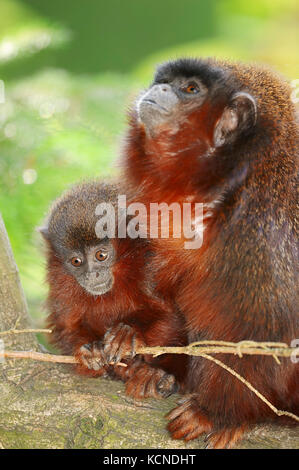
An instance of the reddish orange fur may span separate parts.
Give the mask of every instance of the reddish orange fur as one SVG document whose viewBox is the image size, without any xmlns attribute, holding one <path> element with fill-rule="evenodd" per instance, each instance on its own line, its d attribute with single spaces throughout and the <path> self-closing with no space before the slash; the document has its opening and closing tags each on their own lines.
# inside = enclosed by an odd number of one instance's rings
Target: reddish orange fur
<svg viewBox="0 0 299 470">
<path fill-rule="evenodd" d="M 298 336 L 298 301 L 294 266 L 296 238 L 295 214 L 299 212 L 296 203 L 296 175 L 298 171 L 298 132 L 294 107 L 290 100 L 290 89 L 281 79 L 265 69 L 243 65 L 206 61 L 232 73 L 226 88 L 238 86 L 237 90 L 250 91 L 257 101 L 258 119 L 255 135 L 240 142 L 238 148 L 232 146 L 230 161 L 216 155 L 199 161 L 198 157 L 208 152 L 212 145 L 213 130 L 225 106 L 225 100 L 214 103 L 208 100 L 202 108 L 190 115 L 174 136 L 165 126 L 156 137 L 147 136 L 144 128 L 132 112 L 125 154 L 126 177 L 132 193 L 131 200 L 142 202 L 148 206 L 152 202 L 183 202 L 189 200 L 207 203 L 226 193 L 226 202 L 220 203 L 206 224 L 203 247 L 198 250 L 183 250 L 182 241 L 154 239 L 157 290 L 165 297 L 175 300 L 186 317 L 189 341 L 209 339 L 239 342 L 244 340 L 289 342 Z M 200 358 L 192 358 L 185 386 L 193 395 L 178 418 L 175 409 L 170 415 L 169 429 L 174 438 L 194 437 L 212 429 L 217 432 L 209 441 L 213 447 L 230 447 L 241 437 L 247 425 L 279 418 L 243 384 L 215 364 Z M 241 359 L 234 356 L 216 356 L 245 377 L 277 407 L 299 414 L 299 367 L 286 358 L 278 366 L 272 358 L 245 356 Z"/>
<path fill-rule="evenodd" d="M 114 283 L 113 288 L 106 294 L 96 297 L 89 294 L 78 284 L 74 277 L 67 273 L 61 260 L 49 244 L 48 251 L 48 274 L 47 278 L 49 286 L 48 307 L 51 313 L 48 318 L 48 326 L 54 330 L 50 340 L 65 353 L 79 356 L 79 350 L 82 345 L 101 339 L 109 328 L 123 322 L 133 327 L 147 345 L 151 346 L 162 345 L 182 345 L 186 343 L 185 335 L 181 318 L 178 314 L 171 324 L 168 320 L 173 309 L 163 300 L 146 293 L 145 267 L 148 250 L 148 245 L 142 242 L 136 243 L 129 239 L 115 240 L 113 242 L 117 255 L 117 261 L 113 267 Z M 125 381 L 130 380 L 128 391 L 137 398 L 143 396 L 139 389 L 146 386 L 140 374 L 144 367 L 146 371 L 150 382 L 150 366 L 141 364 L 139 359 L 126 360 L 128 365 L 127 369 L 119 367 L 109 367 L 109 373 Z M 154 367 L 161 367 L 170 374 L 175 373 L 177 380 L 182 382 L 186 369 L 185 359 L 182 355 L 179 359 L 164 355 L 157 359 L 147 356 L 146 361 Z M 80 364 L 76 369 L 80 374 L 96 377 L 102 376 L 105 370 L 94 371 Z M 181 364 L 178 374 L 175 364 L 178 360 Z M 153 375 L 158 379 L 157 373 L 153 369 Z M 159 396 L 156 392 L 153 396 Z"/>
</svg>

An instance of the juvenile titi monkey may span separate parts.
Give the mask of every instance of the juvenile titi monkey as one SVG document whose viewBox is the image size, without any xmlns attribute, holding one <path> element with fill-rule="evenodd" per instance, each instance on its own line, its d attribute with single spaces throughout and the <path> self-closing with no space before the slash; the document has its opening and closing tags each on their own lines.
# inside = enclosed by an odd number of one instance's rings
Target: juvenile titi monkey
<svg viewBox="0 0 299 470">
<path fill-rule="evenodd" d="M 118 362 L 121 357 L 141 346 L 174 345 L 186 344 L 183 322 L 178 310 L 161 298 L 154 295 L 151 272 L 151 247 L 147 240 L 124 238 L 97 238 L 95 229 L 98 218 L 95 208 L 101 203 L 111 203 L 116 210 L 118 191 L 117 185 L 93 182 L 75 186 L 60 197 L 53 205 L 44 227 L 40 230 L 47 244 L 47 278 L 49 289 L 47 305 L 50 312 L 47 323 L 53 330 L 50 340 L 66 354 L 73 354 L 79 361 L 77 372 L 95 377 L 108 374 L 126 381 L 126 392 L 136 398 L 157 397 L 166 396 L 173 392 L 182 381 L 186 371 L 185 358 L 165 355 L 155 359 L 151 356 L 139 356 L 126 360 L 127 368 L 112 364 Z M 179 373 L 176 373 L 178 361 L 183 363 Z"/>
</svg>

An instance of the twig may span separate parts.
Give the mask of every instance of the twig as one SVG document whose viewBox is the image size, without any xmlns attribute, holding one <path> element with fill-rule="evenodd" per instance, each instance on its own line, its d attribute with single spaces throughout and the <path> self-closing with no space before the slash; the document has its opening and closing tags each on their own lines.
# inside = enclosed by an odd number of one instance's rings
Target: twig
<svg viewBox="0 0 299 470">
<path fill-rule="evenodd" d="M 57 355 L 44 353 L 40 353 L 35 351 L 5 351 L 0 353 L 0 357 L 8 358 L 21 359 L 27 359 L 41 361 L 45 362 L 64 363 L 74 364 L 79 363 L 74 356 Z"/>
<path fill-rule="evenodd" d="M 11 334 L 15 334 L 32 333 L 48 333 L 48 334 L 52 333 L 52 330 L 50 329 L 17 329 L 13 328 L 15 329 L 11 329 L 4 331 L 0 332 L 0 336 Z"/>
<path fill-rule="evenodd" d="M 215 363 L 230 373 L 243 383 L 261 400 L 276 414 L 279 416 L 283 416 L 284 415 L 294 419 L 295 420 L 299 422 L 299 417 L 296 415 L 290 412 L 277 409 L 274 405 L 270 402 L 249 382 L 243 377 L 231 368 L 222 362 L 215 358 L 209 355 L 203 354 L 201 354 L 201 357 L 205 358 Z"/>
<path fill-rule="evenodd" d="M 296 351 L 299 355 L 299 348 L 290 348 L 287 344 L 283 343 L 264 342 L 244 341 L 237 343 L 209 340 L 211 341 L 205 341 L 195 342 L 183 347 L 143 347 L 138 350 L 138 353 L 143 354 L 151 354 L 156 357 L 162 354 L 185 354 L 195 356 L 200 356 L 203 354 L 234 354 L 240 357 L 244 355 L 262 355 L 271 356 L 279 363 L 278 357 L 291 357 Z"/>
<path fill-rule="evenodd" d="M 241 341 L 237 343 L 225 341 L 208 340 L 204 341 L 194 342 L 186 346 L 180 347 L 163 347 L 159 346 L 153 347 L 142 347 L 137 350 L 137 353 L 142 354 L 150 354 L 156 357 L 162 354 L 185 354 L 195 356 L 200 356 L 204 353 L 213 354 L 235 354 L 242 358 L 243 354 L 248 355 L 262 355 L 271 356 L 280 364 L 278 357 L 290 357 L 295 353 L 299 354 L 299 348 L 290 348 L 286 343 L 274 342 L 257 342 L 249 340 Z M 32 333 L 52 333 L 52 329 L 25 329 L 19 330 L 14 328 L 9 330 L 0 332 L 0 336 L 9 334 Z M 64 358 L 68 356 L 60 356 Z"/>
<path fill-rule="evenodd" d="M 46 362 L 59 363 L 76 364 L 80 362 L 76 358 L 72 356 L 60 355 L 49 354 L 45 353 L 41 353 L 33 351 L 5 351 L 0 353 L 0 358 L 28 359 Z M 120 362 L 116 363 L 116 364 L 112 362 L 111 365 L 115 365 L 123 367 L 127 367 L 127 364 Z"/>
</svg>

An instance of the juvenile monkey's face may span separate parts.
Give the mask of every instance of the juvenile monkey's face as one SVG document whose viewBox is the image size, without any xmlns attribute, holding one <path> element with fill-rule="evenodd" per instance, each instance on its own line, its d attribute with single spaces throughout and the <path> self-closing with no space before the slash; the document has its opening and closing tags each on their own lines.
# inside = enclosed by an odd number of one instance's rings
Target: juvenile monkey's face
<svg viewBox="0 0 299 470">
<path fill-rule="evenodd" d="M 65 266 L 68 271 L 87 292 L 93 295 L 97 296 L 105 294 L 112 288 L 114 281 L 112 270 L 113 265 L 115 261 L 115 251 L 110 241 L 97 244 L 98 245 L 86 246 L 80 250 L 70 251 L 64 254 L 64 260 Z"/>
<path fill-rule="evenodd" d="M 171 131 L 175 132 L 180 125 L 193 110 L 201 106 L 207 95 L 207 87 L 202 83 L 198 77 L 192 77 L 188 78 L 181 76 L 172 78 L 163 75 L 156 78 L 152 85 L 140 98 L 137 102 L 137 112 L 140 122 L 143 123 L 146 129 L 150 133 L 154 133 L 162 127 L 167 128 Z"/>
</svg>

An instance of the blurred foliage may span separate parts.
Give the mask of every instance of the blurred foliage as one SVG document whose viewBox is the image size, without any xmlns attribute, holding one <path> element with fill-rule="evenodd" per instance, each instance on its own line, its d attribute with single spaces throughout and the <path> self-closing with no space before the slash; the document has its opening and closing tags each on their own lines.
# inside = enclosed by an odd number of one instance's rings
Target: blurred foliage
<svg viewBox="0 0 299 470">
<path fill-rule="evenodd" d="M 180 43 L 206 37 L 215 33 L 216 16 L 214 11 L 217 0 L 202 1 L 194 0 L 177 1 L 173 0 L 165 0 L 161 1 L 153 0 L 89 0 L 85 2 L 81 0 L 53 0 L 49 1 L 33 0 L 25 0 L 20 4 L 28 11 L 33 11 L 43 22 L 46 17 L 48 26 L 59 25 L 72 34 L 71 42 L 54 53 L 49 50 L 45 50 L 37 57 L 31 57 L 30 62 L 23 64 L 23 69 L 19 68 L 12 64 L 11 68 L 7 68 L 5 78 L 16 77 L 29 70 L 33 71 L 38 70 L 41 64 L 63 68 L 74 73 L 97 73 L 101 71 L 121 71 L 128 72 L 137 62 L 156 50 Z M 5 3 L 11 0 L 0 0 Z"/>
<path fill-rule="evenodd" d="M 270 64 L 291 79 L 299 78 L 298 57 L 298 24 L 299 16 L 297 0 L 178 0 L 109 0 L 90 0 L 86 2 L 79 0 L 0 0 L 0 77 L 5 83 L 5 103 L 0 105 L 0 206 L 12 244 L 31 311 L 37 324 L 41 322 L 41 306 L 46 293 L 44 281 L 44 263 L 40 236 L 34 229 L 41 224 L 51 201 L 69 185 L 81 179 L 98 176 L 108 176 L 117 172 L 116 165 L 126 118 L 126 110 L 140 89 L 150 81 L 156 63 L 183 55 L 194 56 L 215 56 L 246 61 L 258 61 Z"/>
<path fill-rule="evenodd" d="M 224 0 L 217 3 L 217 34 L 203 39 L 190 42 L 186 42 L 167 49 L 160 49 L 140 62 L 134 70 L 136 76 L 144 82 L 148 82 L 157 63 L 184 55 L 189 56 L 209 56 L 225 58 L 229 60 L 236 60 L 265 63 L 279 71 L 291 80 L 299 77 L 299 56 L 298 52 L 299 36 L 299 6 L 297 0 L 266 0 L 246 2 L 235 0 Z"/>
<path fill-rule="evenodd" d="M 50 202 L 56 197 L 70 184 L 84 178 L 91 178 L 97 175 L 108 176 L 117 171 L 112 164 L 117 160 L 120 144 L 119 140 L 124 124 L 127 105 L 139 88 L 132 79 L 121 75 L 103 74 L 98 77 L 75 77 L 64 71 L 48 70 L 18 82 L 9 84 L 6 88 L 6 99 L 4 104 L 0 105 L 0 136 L 1 148 L 0 171 L 0 206 L 13 247 L 31 309 L 36 314 L 45 295 L 44 271 L 40 238 L 34 229 L 41 224 Z"/>
</svg>

